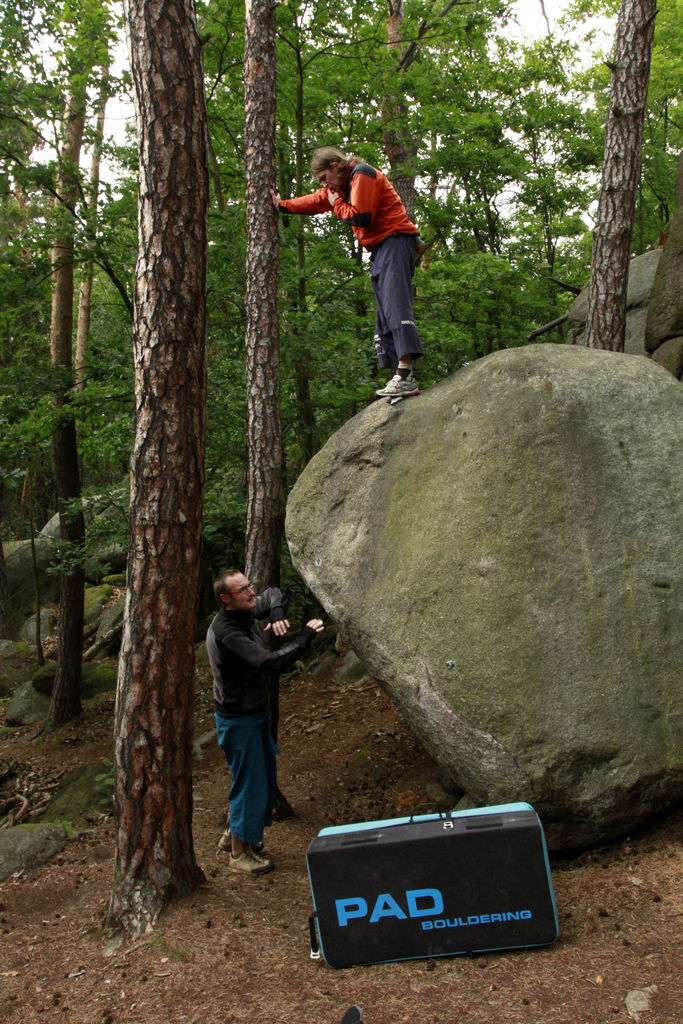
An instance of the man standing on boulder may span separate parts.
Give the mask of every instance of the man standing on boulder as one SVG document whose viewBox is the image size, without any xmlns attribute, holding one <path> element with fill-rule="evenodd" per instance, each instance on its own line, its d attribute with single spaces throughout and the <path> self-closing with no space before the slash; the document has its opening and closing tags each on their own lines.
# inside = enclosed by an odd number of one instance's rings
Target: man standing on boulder
<svg viewBox="0 0 683 1024">
<path fill-rule="evenodd" d="M 230 851 L 229 867 L 233 871 L 249 875 L 258 875 L 271 871 L 275 864 L 262 854 L 264 828 L 271 824 L 276 781 L 276 757 L 278 750 L 270 732 L 267 693 L 268 676 L 275 676 L 295 663 L 309 646 L 313 637 L 324 629 L 321 619 L 311 619 L 296 637 L 278 650 L 271 651 L 266 642 L 266 632 L 281 638 L 287 632 L 286 599 L 278 588 L 269 588 L 257 597 L 249 582 L 240 570 L 229 569 L 222 572 L 214 582 L 214 592 L 220 609 L 208 629 L 206 647 L 212 672 L 217 737 L 232 774 L 230 794 L 230 826 L 218 845 Z"/>
<path fill-rule="evenodd" d="M 371 253 L 373 290 L 377 301 L 375 344 L 379 367 L 395 369 L 395 374 L 385 387 L 375 392 L 379 396 L 398 397 L 419 394 L 419 389 L 413 374 L 414 361 L 424 352 L 414 321 L 412 282 L 419 239 L 418 229 L 409 219 L 402 201 L 386 176 L 380 171 L 331 145 L 315 150 L 310 171 L 322 187 L 312 194 L 284 200 L 271 188 L 272 201 L 278 211 L 312 215 L 333 212 L 342 222 L 350 224 L 357 239 Z"/>
</svg>

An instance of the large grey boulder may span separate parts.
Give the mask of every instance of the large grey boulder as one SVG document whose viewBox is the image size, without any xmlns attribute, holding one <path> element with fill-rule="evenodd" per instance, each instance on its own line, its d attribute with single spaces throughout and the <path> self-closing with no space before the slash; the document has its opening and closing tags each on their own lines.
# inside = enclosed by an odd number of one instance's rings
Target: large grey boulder
<svg viewBox="0 0 683 1024">
<path fill-rule="evenodd" d="M 672 376 L 646 358 L 557 345 L 535 345 L 493 354 L 468 366 L 420 396 L 395 407 L 378 401 L 348 422 L 311 461 L 290 494 L 285 528 L 295 566 L 372 673 L 380 681 L 455 789 L 459 785 L 479 805 L 528 799 L 540 813 L 552 848 L 578 846 L 617 837 L 683 797 L 683 740 L 680 711 L 683 657 L 681 533 L 683 424 L 683 388 Z"/>
</svg>

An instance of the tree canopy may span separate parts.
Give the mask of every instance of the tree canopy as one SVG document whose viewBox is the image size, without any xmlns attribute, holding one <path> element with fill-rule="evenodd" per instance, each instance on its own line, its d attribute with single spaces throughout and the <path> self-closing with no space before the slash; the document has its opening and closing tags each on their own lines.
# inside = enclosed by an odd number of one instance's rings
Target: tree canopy
<svg viewBox="0 0 683 1024">
<path fill-rule="evenodd" d="M 297 0 L 277 6 L 277 123 L 273 183 L 284 197 L 310 189 L 310 153 L 318 144 L 333 143 L 388 171 L 413 197 L 416 221 L 428 248 L 415 279 L 415 313 L 427 353 L 420 363 L 421 387 L 444 377 L 464 363 L 497 349 L 523 344 L 529 332 L 561 316 L 588 277 L 610 81 L 609 61 L 617 3 L 569 0 L 565 28 L 531 39 L 511 33 L 512 5 L 501 0 L 444 3 Z M 103 496 L 126 480 L 133 433 L 132 296 L 136 246 L 136 156 L 132 140 L 105 123 L 102 182 L 94 216 L 89 206 L 88 170 L 103 79 L 109 96 L 128 90 L 128 72 L 112 73 L 108 59 L 121 32 L 113 6 L 86 0 L 11 0 L 0 22 L 0 430 L 3 538 L 25 536 L 29 526 L 24 480 L 32 472 L 31 498 L 39 524 L 57 508 L 50 445 L 56 414 L 52 399 L 57 388 L 72 385 L 49 360 L 50 248 L 60 216 L 72 221 L 75 285 L 93 269 L 90 329 L 83 388 L 69 397 L 75 414 L 84 494 Z M 207 313 L 208 358 L 206 484 L 202 547 L 205 584 L 221 563 L 243 563 L 246 510 L 247 402 L 245 373 L 246 215 L 243 73 L 244 10 L 225 0 L 199 0 L 196 5 L 203 50 L 211 180 Z M 372 296 L 366 261 L 346 227 L 335 218 L 280 218 L 280 307 L 283 494 L 330 433 L 371 399 L 378 380 L 372 343 Z M 633 246 L 635 254 L 656 243 L 672 212 L 674 172 L 683 141 L 682 11 L 676 0 L 660 0 L 656 23 Z M 82 158 L 73 199 L 58 195 L 65 98 L 73 85 L 83 86 L 86 99 Z M 125 544 L 126 517 L 107 523 Z M 607 45 L 596 31 L 596 15 L 611 28 Z M 284 559 L 283 584 L 297 587 Z M 80 64 L 87 50 L 87 82 Z"/>
</svg>

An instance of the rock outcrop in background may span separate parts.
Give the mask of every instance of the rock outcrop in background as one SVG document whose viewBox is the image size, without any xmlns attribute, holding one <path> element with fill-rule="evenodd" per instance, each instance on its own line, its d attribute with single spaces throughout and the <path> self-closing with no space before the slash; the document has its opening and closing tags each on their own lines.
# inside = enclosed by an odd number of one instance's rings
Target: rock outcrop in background
<svg viewBox="0 0 683 1024">
<path fill-rule="evenodd" d="M 675 190 L 675 208 L 673 217 L 668 226 L 668 235 L 656 273 L 650 298 L 645 335 L 645 348 L 655 361 L 664 366 L 680 379 L 683 372 L 683 152 L 678 163 Z"/>
<path fill-rule="evenodd" d="M 630 260 L 627 296 L 626 323 L 624 352 L 627 354 L 647 356 L 645 345 L 645 334 L 653 285 L 657 270 L 663 255 L 663 248 L 656 248 Z M 569 308 L 567 315 L 567 343 L 585 347 L 586 325 L 588 302 L 588 286 L 587 284 Z"/>
<path fill-rule="evenodd" d="M 540 812 L 552 848 L 580 846 L 622 835 L 683 797 L 682 667 L 683 663 L 681 525 L 683 426 L 683 389 L 668 371 L 641 357 L 555 345 L 536 345 L 496 353 L 461 370 L 421 396 L 393 407 L 378 401 L 344 425 L 310 463 L 291 492 L 285 527 L 295 566 L 453 784 L 480 805 L 527 799 Z"/>
<path fill-rule="evenodd" d="M 60 534 L 59 514 L 55 514 L 36 535 L 33 542 L 29 539 L 5 542 L 3 546 L 9 598 L 9 636 L 27 639 L 31 643 L 35 634 L 35 626 L 29 621 L 33 615 L 40 614 L 42 620 L 50 606 L 57 607 L 59 595 L 59 576 L 55 569 L 55 561 Z M 105 575 L 125 573 L 127 561 L 127 550 L 119 543 L 111 539 L 104 542 L 90 542 L 85 567 L 86 580 L 99 583 Z M 87 528 L 96 527 L 96 534 L 106 534 L 106 524 L 122 514 L 121 509 L 127 509 L 128 499 L 127 489 L 115 488 L 110 499 L 93 498 L 85 509 Z M 53 626 L 46 621 L 42 633 L 43 639 Z M 36 611 L 37 599 L 40 605 L 40 612 Z"/>
<path fill-rule="evenodd" d="M 649 356 L 680 380 L 683 376 L 683 153 L 678 162 L 675 193 L 675 212 L 667 227 L 663 248 L 656 248 L 632 259 L 630 264 L 627 297 L 625 344 L 624 349 L 627 354 Z M 588 299 L 587 285 L 568 310 L 567 344 L 585 345 L 585 333 Z"/>
</svg>

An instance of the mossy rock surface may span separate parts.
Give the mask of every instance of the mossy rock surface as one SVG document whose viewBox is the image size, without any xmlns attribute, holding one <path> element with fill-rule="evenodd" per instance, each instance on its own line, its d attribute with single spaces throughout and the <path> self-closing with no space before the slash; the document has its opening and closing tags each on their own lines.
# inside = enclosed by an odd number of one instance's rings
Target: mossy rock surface
<svg viewBox="0 0 683 1024">
<path fill-rule="evenodd" d="M 14 693 L 18 686 L 25 682 L 35 669 L 36 661 L 36 654 L 32 652 L 27 641 L 11 641 L 5 640 L 0 642 L 0 697 L 6 697 Z"/>
<path fill-rule="evenodd" d="M 21 726 L 44 721 L 49 711 L 56 670 L 56 662 L 49 662 L 37 670 L 33 669 L 29 671 L 30 677 L 16 688 L 7 705 L 5 719 L 7 726 Z M 82 666 L 83 677 L 81 699 L 86 700 L 115 691 L 117 678 L 117 667 L 108 662 L 84 662 Z"/>
<path fill-rule="evenodd" d="M 97 820 L 100 814 L 111 814 L 113 805 L 113 763 L 106 759 L 96 764 L 84 766 L 75 769 L 64 778 L 57 793 L 50 802 L 44 816 L 44 821 L 66 823 L 74 827 L 80 827 Z"/>
<path fill-rule="evenodd" d="M 116 573 L 108 575 L 102 577 L 102 583 L 111 585 L 113 587 L 120 588 L 126 586 L 126 573 Z"/>
<path fill-rule="evenodd" d="M 416 398 L 393 407 L 377 401 L 345 424 L 309 463 L 289 495 L 286 530 L 293 563 L 374 677 L 380 681 L 454 789 L 461 787 L 479 805 L 527 801 L 538 810 L 554 848 L 588 845 L 625 834 L 683 798 L 683 723 L 679 712 L 683 655 L 683 473 L 683 388 L 670 374 L 644 357 L 544 343 L 502 351 L 474 362 Z"/>
<path fill-rule="evenodd" d="M 117 677 L 117 668 L 108 662 L 82 662 L 82 699 L 86 700 L 98 695 L 115 690 Z M 51 697 L 57 667 L 55 662 L 49 662 L 35 673 L 32 678 L 32 683 L 36 691 Z"/>
<path fill-rule="evenodd" d="M 84 623 L 88 624 L 97 620 L 101 615 L 105 605 L 112 595 L 113 591 L 113 586 L 106 584 L 101 584 L 94 587 L 86 587 L 84 597 Z"/>
</svg>

